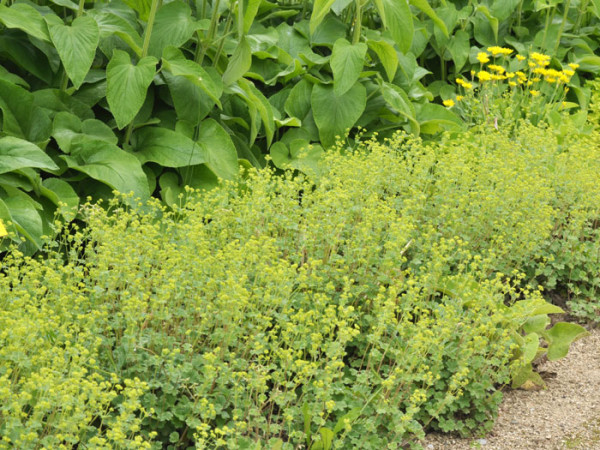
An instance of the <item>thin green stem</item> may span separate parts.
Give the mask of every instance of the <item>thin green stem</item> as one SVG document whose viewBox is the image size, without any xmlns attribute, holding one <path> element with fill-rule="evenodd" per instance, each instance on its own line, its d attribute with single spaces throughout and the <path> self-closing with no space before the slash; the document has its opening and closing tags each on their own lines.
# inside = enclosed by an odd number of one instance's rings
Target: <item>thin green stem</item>
<svg viewBox="0 0 600 450">
<path fill-rule="evenodd" d="M 204 58 L 207 48 L 211 45 L 215 35 L 218 23 L 220 16 L 219 14 L 220 0 L 215 0 L 212 11 L 211 16 L 211 21 L 207 35 L 206 42 L 201 43 L 200 37 L 200 33 L 198 33 L 198 39 L 199 39 L 197 51 L 195 57 L 195 63 L 201 64 Z"/>
<path fill-rule="evenodd" d="M 570 6 L 571 0 L 566 0 L 564 7 L 563 17 L 562 20 L 556 40 L 554 50 L 554 55 L 556 55 L 565 26 L 566 22 L 568 18 L 568 14 Z"/>
<path fill-rule="evenodd" d="M 554 13 L 555 7 L 547 9 L 547 10 L 545 23 L 543 36 L 541 46 L 544 49 L 546 49 L 546 45 L 545 47 L 547 34 L 551 21 L 551 16 L 554 17 Z M 551 9 L 552 11 L 552 16 L 550 13 Z"/>
<path fill-rule="evenodd" d="M 157 11 L 161 4 L 161 0 L 152 0 L 152 2 L 147 23 L 146 28 L 144 32 L 144 39 L 141 57 L 140 59 L 144 58 L 148 55 L 150 40 L 154 23 L 156 16 Z M 123 145 L 128 147 L 130 140 L 133 129 L 134 119 L 129 124 L 126 131 L 124 138 Z"/>
<path fill-rule="evenodd" d="M 213 67 L 216 67 L 217 64 L 224 46 L 225 40 L 226 39 L 221 39 L 217 48 L 213 61 Z M 224 36 L 228 34 L 230 30 L 232 22 L 232 17 L 231 13 L 230 13 L 227 18 L 225 26 L 224 35 Z"/>
<path fill-rule="evenodd" d="M 355 0 L 355 7 L 354 26 L 353 33 L 352 44 L 357 44 L 360 40 L 361 33 L 362 17 L 362 9 L 361 0 Z"/>
<path fill-rule="evenodd" d="M 78 10 L 76 14 L 76 17 L 80 17 L 83 14 L 84 10 L 85 0 L 80 0 L 78 6 Z"/>
<path fill-rule="evenodd" d="M 579 33 L 582 22 L 583 17 L 585 17 L 589 3 L 589 0 L 584 0 L 580 7 L 579 12 L 574 28 L 574 32 L 577 34 Z"/>
<path fill-rule="evenodd" d="M 147 56 L 149 48 L 150 40 L 155 19 L 157 11 L 161 4 L 161 0 L 153 0 L 152 2 L 147 24 L 146 28 L 144 32 L 144 39 L 141 58 L 143 58 Z"/>
</svg>

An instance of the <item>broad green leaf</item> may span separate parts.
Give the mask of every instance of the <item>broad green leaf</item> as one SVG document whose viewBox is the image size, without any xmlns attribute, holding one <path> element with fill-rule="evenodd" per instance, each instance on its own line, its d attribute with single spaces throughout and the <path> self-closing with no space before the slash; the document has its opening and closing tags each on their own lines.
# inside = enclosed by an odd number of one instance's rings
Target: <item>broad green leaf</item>
<svg viewBox="0 0 600 450">
<path fill-rule="evenodd" d="M 242 36 L 234 52 L 229 59 L 228 65 L 223 75 L 223 83 L 227 86 L 241 78 L 245 73 L 249 71 L 252 64 L 252 55 L 250 46 L 246 38 Z"/>
<path fill-rule="evenodd" d="M 139 161 L 135 156 L 104 140 L 83 135 L 72 143 L 70 155 L 61 156 L 70 168 L 86 174 L 90 177 L 101 182 L 123 194 L 134 193 L 134 197 L 146 201 L 150 196 L 147 179 Z"/>
<path fill-rule="evenodd" d="M 253 23 L 259 8 L 263 0 L 248 0 L 248 4 L 246 9 L 244 13 L 243 25 L 243 29 L 244 33 L 248 33 Z"/>
<path fill-rule="evenodd" d="M 545 314 L 540 314 L 529 318 L 522 326 L 523 331 L 528 334 L 531 333 L 540 333 L 545 330 L 550 323 L 550 318 Z"/>
<path fill-rule="evenodd" d="M 126 4 L 139 14 L 139 18 L 143 21 L 147 21 L 149 14 L 151 8 L 152 0 L 123 0 L 125 4 Z"/>
<path fill-rule="evenodd" d="M 453 35 L 447 44 L 447 48 L 451 55 L 457 72 L 463 68 L 469 57 L 470 47 L 470 36 L 466 31 L 458 30 Z"/>
<path fill-rule="evenodd" d="M 316 28 L 323 20 L 336 0 L 315 0 L 313 4 L 312 12 L 309 24 L 310 33 L 313 34 Z"/>
<path fill-rule="evenodd" d="M 142 39 L 136 30 L 127 20 L 108 10 L 101 10 L 93 9 L 88 12 L 96 21 L 100 30 L 99 31 L 100 41 L 117 36 L 121 39 L 135 52 L 138 57 L 141 57 L 142 49 Z"/>
<path fill-rule="evenodd" d="M 249 81 L 243 78 L 238 81 L 238 87 L 232 87 L 232 90 L 240 95 L 246 102 L 249 108 L 255 108 L 260 116 L 263 124 L 267 141 L 267 147 L 270 147 L 274 134 L 275 128 L 273 110 L 267 98 Z M 255 136 L 257 135 L 251 130 L 251 134 Z M 254 127 L 254 120 L 251 126 Z M 254 137 L 250 140 L 253 141 Z"/>
<path fill-rule="evenodd" d="M 4 4 L 0 5 L 0 21 L 8 28 L 16 28 L 21 30 L 34 37 L 43 41 L 50 41 L 47 25 L 41 13 L 30 5 L 23 3 L 16 3 L 7 8 Z"/>
<path fill-rule="evenodd" d="M 305 79 L 303 79 L 293 87 L 285 103 L 284 110 L 291 117 L 296 117 L 303 120 L 311 110 L 311 93 L 314 85 Z"/>
<path fill-rule="evenodd" d="M 374 0 L 385 29 L 389 31 L 397 45 L 399 50 L 405 53 L 409 51 L 412 43 L 414 32 L 413 15 L 407 2 L 403 0 Z"/>
<path fill-rule="evenodd" d="M 399 63 L 398 57 L 396 51 L 392 45 L 382 40 L 368 40 L 367 43 L 369 48 L 374 51 L 377 55 L 386 72 L 387 77 L 390 82 L 394 79 Z"/>
<path fill-rule="evenodd" d="M 325 85 L 315 85 L 312 92 L 311 101 L 314 119 L 319 131 L 319 136 L 324 147 L 329 147 L 335 144 L 337 137 L 343 137 L 348 129 L 352 127 L 361 116 L 366 106 L 366 88 L 358 82 L 342 96 L 336 96 L 334 92 L 333 87 Z"/>
<path fill-rule="evenodd" d="M 160 59 L 164 49 L 169 46 L 180 47 L 190 39 L 198 26 L 192 17 L 192 13 L 190 8 L 186 3 L 178 1 L 173 2 L 164 4 L 157 12 L 151 35 L 148 54 Z"/>
<path fill-rule="evenodd" d="M 73 11 L 77 11 L 78 9 L 78 4 L 70 0 L 50 0 L 52 3 L 60 6 L 64 7 Z"/>
<path fill-rule="evenodd" d="M 16 189 L 12 189 L 7 198 L 0 199 L 0 219 L 6 224 L 12 221 L 12 229 L 21 234 L 38 249 L 41 249 L 43 242 L 41 237 L 44 233 L 42 218 L 39 212 L 41 205 L 33 200 L 30 196 Z"/>
<path fill-rule="evenodd" d="M 59 210 L 64 219 L 69 222 L 75 218 L 79 204 L 79 197 L 70 184 L 63 180 L 58 178 L 48 178 L 42 181 L 42 189 L 40 190 L 40 194 L 48 199 L 59 208 Z"/>
<path fill-rule="evenodd" d="M 460 130 L 464 128 L 464 124 L 458 116 L 441 105 L 430 103 L 419 106 L 416 118 L 420 125 L 421 133 L 432 134 L 445 130 Z"/>
<path fill-rule="evenodd" d="M 591 9 L 596 17 L 599 18 L 600 18 L 600 0 L 592 0 L 592 7 Z"/>
<path fill-rule="evenodd" d="M 342 38 L 337 40 L 334 44 L 330 61 L 330 65 L 333 73 L 334 81 L 334 91 L 337 96 L 345 94 L 358 80 L 365 62 L 365 58 L 368 47 L 363 43 L 359 43 L 354 45 Z"/>
<path fill-rule="evenodd" d="M 422 11 L 429 17 L 430 17 L 438 28 L 443 32 L 446 37 L 449 37 L 449 33 L 445 24 L 438 16 L 433 8 L 429 4 L 427 0 L 409 0 L 409 3 Z"/>
<path fill-rule="evenodd" d="M 540 346 L 539 337 L 537 333 L 531 333 L 526 335 L 524 339 L 525 343 L 522 349 L 524 361 L 527 363 L 531 363 L 535 358 L 538 352 Z"/>
<path fill-rule="evenodd" d="M 94 119 L 87 119 L 82 122 L 78 116 L 68 112 L 58 112 L 54 118 L 52 134 L 58 145 L 61 150 L 66 153 L 70 153 L 72 143 L 77 140 L 79 136 L 85 135 L 100 139 L 114 145 L 118 144 L 118 138 L 115 136 L 110 127 L 100 120 Z"/>
<path fill-rule="evenodd" d="M 136 66 L 132 64 L 129 54 L 120 50 L 115 50 L 112 58 L 109 62 L 106 69 L 107 77 L 107 99 L 111 112 L 115 118 L 118 128 L 121 129 L 128 125 L 134 118 L 141 108 L 145 100 L 148 88 L 152 82 L 156 71 L 157 60 L 153 57 L 149 56 L 140 60 Z"/>
<path fill-rule="evenodd" d="M 494 44 L 498 42 L 498 36 L 499 22 L 497 18 L 493 16 L 487 7 L 483 5 L 479 5 L 476 9 L 476 11 L 481 12 L 486 19 L 487 19 L 487 23 L 493 32 L 494 40 L 493 42 Z M 483 37 L 483 29 L 480 34 L 480 37 Z M 487 44 L 482 39 L 481 43 L 485 45 Z"/>
<path fill-rule="evenodd" d="M 219 177 L 230 180 L 236 178 L 238 174 L 238 161 L 236 149 L 229 135 L 222 126 L 212 119 L 207 119 L 200 123 L 198 141 L 203 146 L 206 157 L 206 165 Z"/>
<path fill-rule="evenodd" d="M 316 45 L 322 46 L 326 46 L 329 48 L 339 39 L 346 37 L 348 32 L 347 25 L 338 18 L 330 15 L 324 19 L 322 23 L 317 27 L 310 37 L 310 41 L 313 47 Z"/>
<path fill-rule="evenodd" d="M 305 173 L 319 173 L 319 162 L 323 153 L 323 149 L 320 145 L 316 144 L 311 145 L 309 141 L 301 139 L 297 139 L 290 142 L 289 146 L 280 141 L 273 144 L 270 149 L 270 155 L 276 167 L 283 169 L 293 168 Z"/>
<path fill-rule="evenodd" d="M 589 335 L 589 332 L 581 326 L 573 323 L 558 322 L 549 330 L 542 335 L 549 340 L 547 354 L 548 360 L 553 361 L 562 358 L 567 355 L 571 343 L 580 338 Z"/>
<path fill-rule="evenodd" d="M 51 123 L 47 113 L 39 107 L 34 105 L 34 96 L 29 92 L 21 87 L 6 81 L 0 79 L 0 106 L 2 122 L 2 133 L 23 139 L 40 144 L 49 138 L 51 129 Z"/>
<path fill-rule="evenodd" d="M 338 16 L 340 16 L 344 9 L 349 5 L 355 1 L 353 0 L 335 0 L 334 4 L 331 6 L 331 10 Z"/>
<path fill-rule="evenodd" d="M 224 87 L 220 81 L 215 82 L 212 77 L 208 74 L 204 68 L 194 61 L 186 59 L 182 52 L 178 49 L 174 47 L 167 47 L 163 53 L 162 66 L 175 76 L 179 76 L 184 77 L 194 84 L 202 89 L 206 95 L 207 95 L 221 108 L 220 98 Z"/>
<path fill-rule="evenodd" d="M 507 20 L 513 13 L 521 1 L 522 0 L 504 0 L 500 1 L 492 2 L 491 9 L 492 14 L 496 17 L 501 21 Z"/>
<path fill-rule="evenodd" d="M 23 33 L 19 30 L 4 29 L 0 35 L 0 53 L 4 55 L 3 57 L 11 61 L 26 72 L 31 74 L 38 78 L 47 84 L 51 84 L 54 74 L 45 54 L 33 45 L 27 39 L 23 39 Z"/>
<path fill-rule="evenodd" d="M 206 149 L 199 143 L 182 134 L 165 128 L 155 127 L 144 127 L 134 133 L 134 138 L 133 145 L 136 150 L 135 155 L 143 164 L 147 162 L 154 162 L 166 167 L 182 167 L 206 163 L 208 160 L 206 153 Z"/>
<path fill-rule="evenodd" d="M 420 133 L 420 127 L 419 123 L 416 119 L 416 111 L 406 92 L 401 88 L 393 84 L 384 82 L 382 86 L 382 91 L 383 97 L 387 104 L 397 111 L 402 116 L 409 120 L 413 134 L 418 136 Z"/>
<path fill-rule="evenodd" d="M 22 139 L 11 136 L 0 137 L 0 173 L 5 173 L 24 168 L 34 168 L 50 170 L 57 170 L 58 167 L 49 156 L 37 146 L 30 142 Z"/>
<path fill-rule="evenodd" d="M 333 431 L 328 428 L 322 427 L 318 429 L 321 436 L 321 440 L 314 443 L 311 447 L 311 449 L 316 450 L 330 450 L 332 447 L 334 436 Z"/>
<path fill-rule="evenodd" d="M 527 390 L 533 390 L 543 388 L 547 385 L 546 384 L 538 373 L 534 372 L 531 363 L 529 363 L 521 367 L 515 371 L 511 375 L 512 380 L 511 387 L 514 389 L 519 388 Z"/>
<path fill-rule="evenodd" d="M 52 42 L 55 46 L 66 71 L 74 86 L 78 89 L 83 82 L 91 66 L 94 59 L 99 40 L 99 33 L 98 26 L 94 19 L 86 16 L 82 16 L 75 19 L 70 26 L 65 25 L 61 23 L 48 23 L 48 28 Z"/>
</svg>

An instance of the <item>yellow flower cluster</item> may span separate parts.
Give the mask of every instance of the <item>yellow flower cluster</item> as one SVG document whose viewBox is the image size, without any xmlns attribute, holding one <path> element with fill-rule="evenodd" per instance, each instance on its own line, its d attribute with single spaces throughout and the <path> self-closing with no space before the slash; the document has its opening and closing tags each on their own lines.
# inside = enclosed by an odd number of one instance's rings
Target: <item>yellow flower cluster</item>
<svg viewBox="0 0 600 450">
<path fill-rule="evenodd" d="M 543 80 L 548 83 L 553 84 L 565 84 L 569 83 L 579 65 L 574 63 L 568 65 L 569 68 L 560 71 L 555 69 L 547 68 L 550 64 L 551 60 L 551 56 L 535 52 L 530 55 L 527 65 L 530 73 L 529 77 L 522 71 L 508 72 L 504 66 L 496 64 L 488 64 L 486 68 L 479 71 L 476 74 L 477 79 L 481 82 L 510 80 L 508 84 L 512 87 L 519 85 L 525 85 L 529 86 Z M 490 54 L 483 52 L 478 52 L 477 59 L 483 66 L 490 62 L 490 57 L 507 56 L 514 52 L 512 49 L 497 47 L 490 47 L 486 49 Z M 528 60 L 524 55 L 516 55 L 517 61 L 522 62 Z M 457 78 L 457 84 L 466 88 L 463 81 L 459 82 Z"/>
</svg>

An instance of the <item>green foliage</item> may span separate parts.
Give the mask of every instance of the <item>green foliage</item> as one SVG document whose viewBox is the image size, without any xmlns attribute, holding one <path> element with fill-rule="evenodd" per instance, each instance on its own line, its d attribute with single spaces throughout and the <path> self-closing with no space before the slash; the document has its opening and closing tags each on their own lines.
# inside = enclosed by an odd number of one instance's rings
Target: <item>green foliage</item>
<svg viewBox="0 0 600 450">
<path fill-rule="evenodd" d="M 2 137 L 21 139 L 21 147 L 31 144 L 27 154 L 37 153 L 36 161 L 24 159 L 10 170 L 13 177 L 27 179 L 32 188 L 0 183 L 0 198 L 6 199 L 12 187 L 30 198 L 20 208 L 38 225 L 23 233 L 22 251 L 31 254 L 40 249 L 41 235 L 53 233 L 56 204 L 90 196 L 107 199 L 114 189 L 132 193 L 144 203 L 153 194 L 174 206 L 173 192 L 181 192 L 184 186 L 213 187 L 216 178 L 235 179 L 238 174 L 238 165 L 263 167 L 267 153 L 280 168 L 295 167 L 302 169 L 314 165 L 321 152 L 311 152 L 303 159 L 298 157 L 309 145 L 329 147 L 351 128 L 369 125 L 373 131 L 390 130 L 409 122 L 412 132 L 437 131 L 449 124 L 446 111 L 431 109 L 427 120 L 437 123 L 432 127 L 419 127 L 420 117 L 411 102 L 424 103 L 430 97 L 418 80 L 425 75 L 409 52 L 414 12 L 409 5 L 391 1 L 272 4 L 266 1 L 218 0 L 190 3 L 180 0 L 163 3 L 158 0 L 115 2 L 73 2 L 3 3 L 0 8 L 0 108 L 2 112 Z M 384 76 L 392 89 L 400 90 L 408 105 L 397 113 L 382 97 Z M 49 193 L 40 187 L 45 180 L 54 178 L 70 185 L 67 198 L 56 198 L 65 191 Z M 439 28 L 444 24 L 426 2 L 413 2 L 435 20 Z M 18 214 L 7 202 L 0 219 L 11 223 Z M 350 16 L 355 15 L 355 27 L 350 27 Z M 399 79 L 400 71 L 411 79 Z"/>
<path fill-rule="evenodd" d="M 430 145 L 401 133 L 384 145 L 372 142 L 353 150 L 327 152 L 306 176 L 276 175 L 272 169 L 247 171 L 243 180 L 225 183 L 198 198 L 190 188 L 180 193 L 163 177 L 174 203 L 188 199 L 184 207 L 171 210 L 155 200 L 139 211 L 124 206 L 131 201 L 114 199 L 106 208 L 88 204 L 80 211 L 89 226 L 62 228 L 60 238 L 35 259 L 13 250 L 2 263 L 0 290 L 0 447 L 66 446 L 113 446 L 127 448 L 177 446 L 248 448 L 380 448 L 387 445 L 416 447 L 426 428 L 468 434 L 491 426 L 502 396 L 497 387 L 512 382 L 526 387 L 537 379 L 530 365 L 543 347 L 551 360 L 563 356 L 570 343 L 583 334 L 577 325 L 559 323 L 548 329 L 548 315 L 561 311 L 524 283 L 536 274 L 521 272 L 550 259 L 549 247 L 560 238 L 555 227 L 581 210 L 574 189 L 598 173 L 598 134 L 558 139 L 552 131 L 524 125 L 520 134 L 469 132 Z M 597 182 L 584 184 L 589 195 L 599 195 Z"/>
</svg>

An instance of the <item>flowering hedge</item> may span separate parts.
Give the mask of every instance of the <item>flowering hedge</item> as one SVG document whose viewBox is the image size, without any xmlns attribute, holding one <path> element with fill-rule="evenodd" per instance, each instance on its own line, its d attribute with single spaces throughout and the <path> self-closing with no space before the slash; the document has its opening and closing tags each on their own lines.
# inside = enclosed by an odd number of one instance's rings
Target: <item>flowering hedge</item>
<svg viewBox="0 0 600 450">
<path fill-rule="evenodd" d="M 502 396 L 498 390 L 523 366 L 524 343 L 523 330 L 535 319 L 557 310 L 542 299 L 539 287 L 551 284 L 546 269 L 557 262 L 569 263 L 565 250 L 578 252 L 577 241 L 598 249 L 598 241 L 586 240 L 598 219 L 600 155 L 599 136 L 555 135 L 554 130 L 523 126 L 516 138 L 504 132 L 462 134 L 432 145 L 401 134 L 384 145 L 369 143 L 347 155 L 329 151 L 320 167 L 306 176 L 275 176 L 271 170 L 249 171 L 241 184 L 229 183 L 197 198 L 191 191 L 186 205 L 170 212 L 156 202 L 133 212 L 115 202 L 107 209 L 86 205 L 87 228 L 68 227 L 36 260 L 14 252 L 3 259 L 0 280 L 0 448 L 152 448 L 332 448 L 397 448 L 404 445 L 415 447 L 427 428 L 466 433 L 490 426 Z M 594 262 L 577 261 L 582 272 L 595 270 Z M 567 282 L 565 277 L 553 280 L 552 288 Z"/>
</svg>

